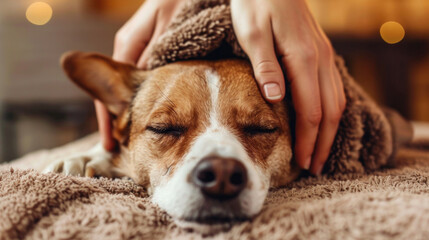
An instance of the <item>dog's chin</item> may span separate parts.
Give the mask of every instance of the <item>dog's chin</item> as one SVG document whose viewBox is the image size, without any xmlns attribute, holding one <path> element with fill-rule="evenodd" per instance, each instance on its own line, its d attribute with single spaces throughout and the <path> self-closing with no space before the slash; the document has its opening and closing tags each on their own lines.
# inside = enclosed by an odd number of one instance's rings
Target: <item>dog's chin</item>
<svg viewBox="0 0 429 240">
<path fill-rule="evenodd" d="M 216 233 L 230 229 L 234 224 L 248 220 L 251 216 L 244 214 L 242 210 L 239 206 L 238 200 L 233 200 L 231 201 L 206 201 L 203 208 L 192 212 L 194 213 L 189 216 L 183 216 L 180 218 L 176 218 L 175 221 L 178 226 L 188 231 L 199 232 L 197 233 L 208 235 L 216 234 Z"/>
<path fill-rule="evenodd" d="M 194 232 L 204 235 L 212 235 L 229 230 L 234 224 L 242 222 L 248 220 L 248 218 L 232 218 L 221 216 L 211 216 L 203 218 L 174 219 L 177 226 L 185 230 L 185 231 Z"/>
<path fill-rule="evenodd" d="M 182 218 L 180 219 L 181 221 L 199 224 L 213 225 L 220 224 L 231 224 L 248 220 L 249 218 L 250 217 L 238 216 L 232 216 L 216 215 L 212 215 L 210 216 L 200 217 L 194 218 L 196 217 Z"/>
</svg>

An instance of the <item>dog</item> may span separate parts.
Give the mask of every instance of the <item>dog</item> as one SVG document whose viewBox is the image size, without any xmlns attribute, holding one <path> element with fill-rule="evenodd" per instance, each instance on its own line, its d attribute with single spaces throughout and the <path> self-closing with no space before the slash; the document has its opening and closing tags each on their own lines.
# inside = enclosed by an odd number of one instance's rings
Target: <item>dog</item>
<svg viewBox="0 0 429 240">
<path fill-rule="evenodd" d="M 293 160 L 290 108 L 286 101 L 275 104 L 266 102 L 258 89 L 250 63 L 245 60 L 233 59 L 209 61 L 199 60 L 171 63 L 150 71 L 140 70 L 131 65 L 117 62 L 108 57 L 94 53 L 71 52 L 64 55 L 61 61 L 63 68 L 70 79 L 94 98 L 103 102 L 113 117 L 113 136 L 119 143 L 119 149 L 113 153 L 108 152 L 99 144 L 89 151 L 52 162 L 44 171 L 91 177 L 129 177 L 136 183 L 145 187 L 151 196 L 152 201 L 181 223 L 218 224 L 248 219 L 259 213 L 269 189 L 280 187 L 296 179 L 302 171 Z M 414 141 L 429 139 L 429 125 L 425 123 L 414 123 Z M 409 137 L 405 126 L 396 135 Z M 402 120 L 396 126 L 401 126 Z"/>
<path fill-rule="evenodd" d="M 260 93 L 250 65 L 248 61 L 236 59 L 210 61 L 198 60 L 174 63 L 149 71 L 139 70 L 132 66 L 114 61 L 108 57 L 93 53 L 72 52 L 64 55 L 61 60 L 63 68 L 70 79 L 94 98 L 103 102 L 113 117 L 113 134 L 120 146 L 118 151 L 114 153 L 106 152 L 100 144 L 88 152 L 53 162 L 44 171 L 91 177 L 97 176 L 110 177 L 129 177 L 136 183 L 147 188 L 151 195 L 152 201 L 174 218 L 187 222 L 214 223 L 247 219 L 260 212 L 269 189 L 282 186 L 296 179 L 300 173 L 299 168 L 292 159 L 292 139 L 287 105 L 285 101 L 274 105 L 266 102 Z"/>
</svg>

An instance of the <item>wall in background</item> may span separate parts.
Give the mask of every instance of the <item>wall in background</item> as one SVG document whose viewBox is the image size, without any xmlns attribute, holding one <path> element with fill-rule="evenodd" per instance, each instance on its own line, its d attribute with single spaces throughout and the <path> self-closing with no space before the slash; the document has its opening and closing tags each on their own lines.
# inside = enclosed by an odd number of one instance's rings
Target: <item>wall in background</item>
<svg viewBox="0 0 429 240">
<path fill-rule="evenodd" d="M 111 55 L 113 43 L 113 37 L 117 29 L 122 25 L 123 21 L 107 18 L 99 14 L 94 14 L 87 0 L 66 0 L 44 1 L 50 4 L 53 10 L 52 19 L 46 24 L 42 26 L 32 25 L 26 18 L 26 9 L 33 1 L 2 0 L 0 11 L 0 82 L 0 104 L 2 108 L 0 112 L 0 161 L 9 160 L 38 149 L 55 147 L 72 141 L 96 130 L 96 123 L 91 99 L 67 79 L 59 65 L 60 56 L 65 52 L 70 50 L 93 51 Z"/>
<path fill-rule="evenodd" d="M 6 155 L 5 154 L 4 145 L 4 141 L 6 141 L 2 138 L 4 137 L 3 130 L 2 125 L 3 127 L 2 108 L 2 103 L 0 99 L 0 163 L 2 159 L 2 156 Z M 0 64 L 0 96 L 3 96 L 4 86 L 3 87 L 5 77 L 5 73 L 4 64 Z M 2 40 L 2 36 L 0 32 L 0 63 L 2 63 L 4 62 L 2 58 L 4 56 L 3 52 L 3 48 L 1 45 Z M 0 17 L 0 27 L 2 24 L 2 20 Z"/>
<path fill-rule="evenodd" d="M 368 38 L 373 37 L 378 34 L 381 25 L 387 21 L 396 21 L 402 24 L 409 35 L 414 37 L 429 36 L 429 28 L 426 26 L 429 21 L 429 1 L 425 0 L 346 0 L 348 1 L 340 0 L 308 0 L 312 11 L 315 16 L 324 29 L 331 34 L 345 36 L 343 35 L 353 36 L 359 38 Z"/>
<path fill-rule="evenodd" d="M 412 81 L 411 82 L 412 86 L 411 103 L 412 114 L 411 118 L 415 120 L 425 121 L 429 121 L 429 56 L 427 56 L 414 66 L 413 67 L 412 75 L 411 77 Z"/>
</svg>

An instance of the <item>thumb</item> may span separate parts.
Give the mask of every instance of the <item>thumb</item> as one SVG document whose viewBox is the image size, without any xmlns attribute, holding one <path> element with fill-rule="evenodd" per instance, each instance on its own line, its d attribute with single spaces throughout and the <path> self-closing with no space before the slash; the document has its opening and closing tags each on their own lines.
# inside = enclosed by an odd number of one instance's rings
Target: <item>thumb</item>
<svg viewBox="0 0 429 240">
<path fill-rule="evenodd" d="M 267 38 L 262 38 L 258 41 L 253 43 L 252 42 L 253 50 L 246 52 L 250 59 L 254 72 L 256 80 L 265 99 L 269 102 L 273 103 L 280 102 L 284 98 L 285 94 L 285 87 L 284 76 L 280 65 L 277 59 L 274 48 L 273 41 L 272 37 L 265 37 Z M 268 33 L 264 36 L 271 36 L 273 35 Z"/>
</svg>

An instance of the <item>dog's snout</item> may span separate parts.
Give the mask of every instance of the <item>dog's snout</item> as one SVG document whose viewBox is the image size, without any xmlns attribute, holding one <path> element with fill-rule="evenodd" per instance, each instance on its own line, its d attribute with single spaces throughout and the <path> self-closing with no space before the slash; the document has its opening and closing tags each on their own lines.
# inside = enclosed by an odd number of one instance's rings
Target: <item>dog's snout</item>
<svg viewBox="0 0 429 240">
<path fill-rule="evenodd" d="M 243 190 L 247 183 L 247 173 L 244 165 L 236 159 L 215 157 L 209 157 L 201 160 L 192 172 L 192 182 L 202 189 L 201 190 L 205 196 L 218 200 L 227 200 L 235 197 Z"/>
</svg>

